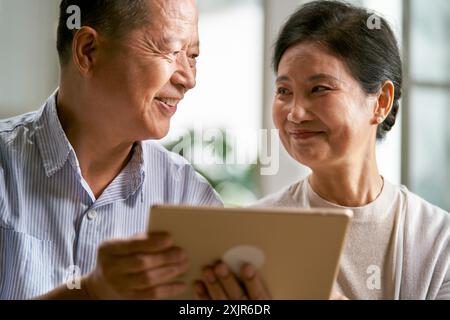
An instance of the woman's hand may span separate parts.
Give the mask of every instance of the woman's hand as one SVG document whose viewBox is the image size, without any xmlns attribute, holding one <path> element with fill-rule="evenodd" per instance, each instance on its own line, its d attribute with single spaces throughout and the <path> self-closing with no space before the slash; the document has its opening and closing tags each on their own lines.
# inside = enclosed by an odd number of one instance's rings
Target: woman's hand
<svg viewBox="0 0 450 320">
<path fill-rule="evenodd" d="M 251 265 L 244 265 L 241 270 L 239 281 L 226 264 L 222 262 L 219 262 L 214 265 L 204 268 L 201 280 L 195 282 L 194 287 L 197 299 L 204 300 L 268 300 L 272 298 L 265 288 L 259 275 Z"/>
<path fill-rule="evenodd" d="M 350 299 L 343 295 L 338 293 L 335 290 L 331 295 L 330 299 L 328 300 L 350 300 Z"/>
</svg>

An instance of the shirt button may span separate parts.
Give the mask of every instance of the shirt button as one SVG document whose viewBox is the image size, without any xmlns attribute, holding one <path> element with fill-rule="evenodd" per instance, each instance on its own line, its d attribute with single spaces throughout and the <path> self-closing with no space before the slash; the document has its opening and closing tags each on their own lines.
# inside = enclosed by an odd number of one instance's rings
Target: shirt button
<svg viewBox="0 0 450 320">
<path fill-rule="evenodd" d="M 97 216 L 97 212 L 95 210 L 91 210 L 93 211 L 88 212 L 87 216 L 89 220 L 94 220 Z"/>
</svg>

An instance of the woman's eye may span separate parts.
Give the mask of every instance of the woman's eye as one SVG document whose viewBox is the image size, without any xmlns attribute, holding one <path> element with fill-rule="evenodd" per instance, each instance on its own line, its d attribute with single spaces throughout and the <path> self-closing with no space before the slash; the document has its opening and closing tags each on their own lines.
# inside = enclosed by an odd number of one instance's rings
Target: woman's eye
<svg viewBox="0 0 450 320">
<path fill-rule="evenodd" d="M 312 93 L 321 92 L 330 90 L 330 88 L 323 86 L 316 86 L 312 89 Z"/>
</svg>

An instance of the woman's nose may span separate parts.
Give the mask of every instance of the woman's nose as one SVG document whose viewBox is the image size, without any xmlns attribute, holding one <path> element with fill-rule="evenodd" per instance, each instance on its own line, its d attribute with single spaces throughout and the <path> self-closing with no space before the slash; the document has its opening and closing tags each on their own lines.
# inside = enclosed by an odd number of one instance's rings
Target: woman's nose
<svg viewBox="0 0 450 320">
<path fill-rule="evenodd" d="M 301 122 L 312 120 L 312 116 L 308 109 L 306 107 L 306 103 L 303 101 L 298 100 L 300 99 L 295 99 L 292 104 L 289 111 L 288 115 L 287 120 L 294 123 L 303 123 Z"/>
</svg>

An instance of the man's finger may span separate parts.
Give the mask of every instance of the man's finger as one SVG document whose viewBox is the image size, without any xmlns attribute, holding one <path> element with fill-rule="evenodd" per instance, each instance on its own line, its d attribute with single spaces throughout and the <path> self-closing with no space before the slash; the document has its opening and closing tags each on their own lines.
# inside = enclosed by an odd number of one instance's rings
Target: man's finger
<svg viewBox="0 0 450 320">
<path fill-rule="evenodd" d="M 267 300 L 271 299 L 271 298 L 264 286 L 261 279 L 254 268 L 250 265 L 245 265 L 241 270 L 241 278 L 246 288 L 248 295 L 251 300 Z"/>
<path fill-rule="evenodd" d="M 111 272 L 119 274 L 130 274 L 139 273 L 147 270 L 161 267 L 167 265 L 181 263 L 187 260 L 187 254 L 180 248 L 175 247 L 163 252 L 152 254 L 137 254 L 117 257 L 112 255 L 109 260 Z"/>
<path fill-rule="evenodd" d="M 247 300 L 247 297 L 243 289 L 236 278 L 231 272 L 227 266 L 227 265 L 222 262 L 215 266 L 214 270 L 215 274 L 219 280 L 229 300 Z"/>
<path fill-rule="evenodd" d="M 129 284 L 132 289 L 139 290 L 143 290 L 158 286 L 166 283 L 183 274 L 187 271 L 188 267 L 187 261 L 183 262 L 185 263 L 168 265 L 163 267 L 125 276 L 124 281 Z"/>
<path fill-rule="evenodd" d="M 165 233 L 154 233 L 147 236 L 138 237 L 129 239 L 112 240 L 104 242 L 99 249 L 99 254 L 118 256 L 130 255 L 140 253 L 153 253 L 162 251 L 167 249 L 173 246 L 173 241 L 169 234 Z"/>
</svg>

